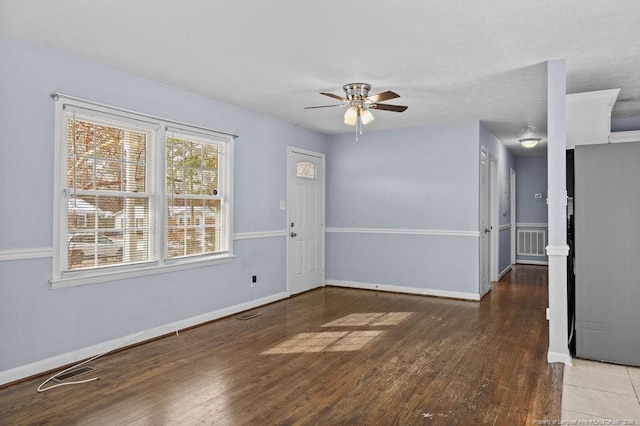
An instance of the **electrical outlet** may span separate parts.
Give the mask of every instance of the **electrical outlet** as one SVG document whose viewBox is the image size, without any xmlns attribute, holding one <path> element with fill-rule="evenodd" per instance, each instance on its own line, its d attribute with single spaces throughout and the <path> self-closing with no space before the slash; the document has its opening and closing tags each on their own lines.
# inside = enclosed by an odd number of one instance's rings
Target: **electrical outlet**
<svg viewBox="0 0 640 426">
<path fill-rule="evenodd" d="M 252 278 L 251 287 L 255 287 L 256 285 L 257 280 L 257 276 L 255 275 L 253 275 Z"/>
</svg>

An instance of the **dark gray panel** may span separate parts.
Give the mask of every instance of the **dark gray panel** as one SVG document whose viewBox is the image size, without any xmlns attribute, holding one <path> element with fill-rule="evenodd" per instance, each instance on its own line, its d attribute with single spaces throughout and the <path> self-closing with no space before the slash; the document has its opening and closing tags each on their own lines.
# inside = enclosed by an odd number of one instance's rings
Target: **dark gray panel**
<svg viewBox="0 0 640 426">
<path fill-rule="evenodd" d="M 575 199 L 576 289 L 576 350 L 579 357 L 625 364 L 640 365 L 640 143 L 577 146 L 575 150 Z"/>
</svg>

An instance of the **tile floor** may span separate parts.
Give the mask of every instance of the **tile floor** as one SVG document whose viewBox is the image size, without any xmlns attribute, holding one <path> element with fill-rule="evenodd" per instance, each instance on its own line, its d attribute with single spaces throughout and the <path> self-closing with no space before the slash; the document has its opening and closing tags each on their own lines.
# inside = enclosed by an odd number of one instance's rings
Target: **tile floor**
<svg viewBox="0 0 640 426">
<path fill-rule="evenodd" d="M 565 366 L 564 370 L 562 400 L 562 420 L 569 424 L 615 424 L 640 425 L 640 368 L 603 363 L 578 359 L 574 359 L 572 367 Z"/>
</svg>

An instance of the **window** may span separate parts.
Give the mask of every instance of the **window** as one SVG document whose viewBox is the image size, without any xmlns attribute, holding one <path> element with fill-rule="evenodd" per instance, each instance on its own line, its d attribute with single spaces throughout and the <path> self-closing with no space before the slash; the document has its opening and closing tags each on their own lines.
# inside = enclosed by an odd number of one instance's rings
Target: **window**
<svg viewBox="0 0 640 426">
<path fill-rule="evenodd" d="M 222 192 L 224 193 L 224 179 L 220 179 L 221 173 L 224 163 L 221 159 L 225 154 L 224 144 L 214 138 L 206 138 L 184 134 L 168 129 L 166 140 L 166 180 L 168 228 L 167 235 L 167 258 L 192 256 L 226 251 Z"/>
<path fill-rule="evenodd" d="M 147 166 L 148 153 L 157 135 L 156 128 L 145 123 L 132 123 L 104 114 L 100 115 L 69 107 L 64 112 L 65 156 L 65 178 L 64 191 L 68 201 L 66 205 L 66 236 L 67 240 L 65 270 L 89 269 L 118 264 L 129 264 L 154 260 L 155 254 L 151 248 L 153 240 L 151 221 L 147 219 L 148 227 L 136 228 L 137 217 L 149 219 L 149 209 L 151 196 Z"/>
<path fill-rule="evenodd" d="M 298 162 L 296 166 L 297 177 L 310 179 L 317 180 L 317 167 L 314 163 L 303 161 L 305 162 Z"/>
<path fill-rule="evenodd" d="M 53 283 L 55 287 L 102 281 L 135 275 L 142 275 L 160 267 L 175 267 L 180 264 L 218 260 L 231 257 L 231 169 L 233 136 L 188 125 L 178 125 L 170 121 L 66 97 L 58 97 L 56 104 L 56 184 L 60 189 L 56 202 L 56 218 Z"/>
</svg>

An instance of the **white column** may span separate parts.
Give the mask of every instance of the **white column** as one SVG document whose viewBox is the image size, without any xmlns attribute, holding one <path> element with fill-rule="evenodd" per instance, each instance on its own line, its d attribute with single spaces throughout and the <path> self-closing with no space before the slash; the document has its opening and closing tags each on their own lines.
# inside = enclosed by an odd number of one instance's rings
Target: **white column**
<svg viewBox="0 0 640 426">
<path fill-rule="evenodd" d="M 566 65 L 564 59 L 547 61 L 548 79 L 547 95 L 548 173 L 548 219 L 549 241 L 547 251 L 549 267 L 548 271 L 549 305 L 548 315 L 549 323 L 549 340 L 548 363 L 561 362 L 570 366 L 572 362 L 568 346 L 567 273 L 567 258 L 569 251 L 566 235 L 566 209 L 567 203 L 566 180 Z"/>
</svg>

